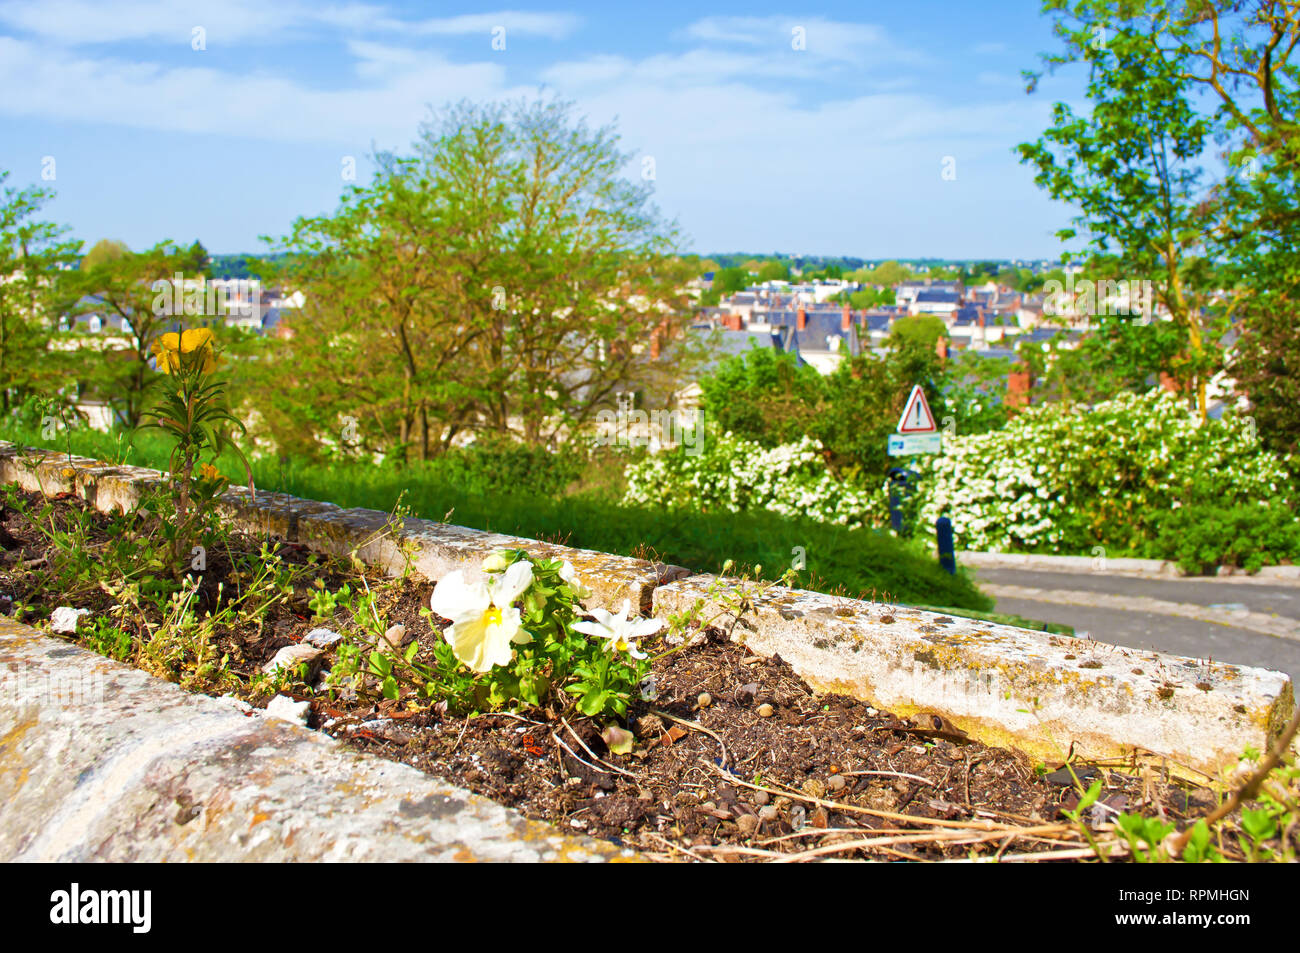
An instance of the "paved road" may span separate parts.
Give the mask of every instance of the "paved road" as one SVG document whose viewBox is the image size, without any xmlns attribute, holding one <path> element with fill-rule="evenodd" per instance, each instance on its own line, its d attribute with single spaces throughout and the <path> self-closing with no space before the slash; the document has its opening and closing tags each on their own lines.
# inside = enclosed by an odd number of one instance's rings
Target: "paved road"
<svg viewBox="0 0 1300 953">
<path fill-rule="evenodd" d="M 1193 580 L 1010 569 L 978 569 L 975 575 L 985 590 L 996 597 L 998 611 L 1069 625 L 1099 641 L 1280 670 L 1300 681 L 1300 586 L 1204 579 Z"/>
</svg>

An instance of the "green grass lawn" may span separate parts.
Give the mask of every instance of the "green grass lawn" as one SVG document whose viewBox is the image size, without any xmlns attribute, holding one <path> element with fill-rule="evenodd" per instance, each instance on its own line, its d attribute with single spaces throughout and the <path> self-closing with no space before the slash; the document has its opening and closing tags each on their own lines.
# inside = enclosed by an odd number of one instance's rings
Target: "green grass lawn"
<svg viewBox="0 0 1300 953">
<path fill-rule="evenodd" d="M 596 494 L 539 495 L 522 488 L 511 492 L 467 493 L 417 464 L 402 470 L 351 462 L 329 465 L 261 458 L 252 461 L 257 488 L 353 507 L 391 511 L 400 497 L 415 516 L 605 552 L 653 558 L 703 572 L 720 572 L 726 559 L 733 559 L 738 569 L 762 565 L 764 578 L 777 578 L 791 565 L 796 547 L 802 548 L 807 567 L 797 577 L 797 586 L 854 597 L 985 612 L 994 606 L 963 571 L 954 577 L 941 570 L 934 555 L 915 544 L 872 529 L 851 530 L 808 520 L 791 520 L 767 513 L 709 513 L 624 506 Z M 159 435 L 146 431 L 129 436 L 76 429 L 52 441 L 11 426 L 0 428 L 0 438 L 20 445 L 49 447 L 108 461 L 166 469 L 169 447 Z M 242 466 L 230 459 L 221 468 L 233 481 L 242 483 Z"/>
</svg>

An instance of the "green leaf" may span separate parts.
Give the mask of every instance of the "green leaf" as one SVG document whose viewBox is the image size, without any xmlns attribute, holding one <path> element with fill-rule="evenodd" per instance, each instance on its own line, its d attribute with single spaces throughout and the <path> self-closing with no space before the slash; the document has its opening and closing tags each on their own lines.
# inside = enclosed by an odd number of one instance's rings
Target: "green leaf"
<svg viewBox="0 0 1300 953">
<path fill-rule="evenodd" d="M 392 664 L 391 660 L 378 650 L 370 654 L 369 665 L 371 673 L 381 677 L 391 676 Z"/>
<path fill-rule="evenodd" d="M 1090 787 L 1080 800 L 1076 811 L 1081 814 L 1093 805 L 1098 799 L 1102 790 L 1102 782 L 1099 778 Z"/>
<path fill-rule="evenodd" d="M 1242 814 L 1242 827 L 1256 842 L 1274 837 L 1278 830 L 1276 821 L 1267 810 L 1259 810 L 1243 809 Z"/>
<path fill-rule="evenodd" d="M 596 686 L 591 686 L 583 694 L 578 703 L 580 710 L 589 717 L 593 717 L 600 713 L 604 707 L 606 692 Z"/>
</svg>

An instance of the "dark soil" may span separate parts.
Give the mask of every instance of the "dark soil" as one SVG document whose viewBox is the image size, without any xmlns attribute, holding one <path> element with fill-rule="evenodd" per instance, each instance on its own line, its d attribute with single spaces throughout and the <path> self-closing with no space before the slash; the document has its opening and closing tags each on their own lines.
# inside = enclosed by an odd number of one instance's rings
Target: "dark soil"
<svg viewBox="0 0 1300 953">
<path fill-rule="evenodd" d="M 1070 769 L 1035 763 L 1018 752 L 967 741 L 960 731 L 933 715 L 899 719 L 854 698 L 813 693 L 780 657 L 761 658 L 714 630 L 695 631 L 685 646 L 655 663 L 656 699 L 634 703 L 628 719 L 638 738 L 631 755 L 611 755 L 596 725 L 570 708 L 459 716 L 409 700 L 348 699 L 299 684 L 285 692 L 312 702 L 310 723 L 358 749 L 405 763 L 572 831 L 613 840 L 668 859 L 744 860 L 861 840 L 964 830 L 984 841 L 957 845 L 914 839 L 836 851 L 833 856 L 929 860 L 1078 846 L 1078 835 L 1067 831 L 1015 837 L 1015 830 L 1052 824 L 1079 801 Z M 1216 804 L 1212 792 L 1172 782 L 1160 771 L 1129 764 L 1090 765 L 1075 760 L 1071 767 L 1085 787 L 1096 777 L 1104 778 L 1103 800 L 1086 817 L 1098 826 L 1123 811 L 1161 811 L 1171 820 L 1203 814 Z M 320 624 L 345 634 L 349 628 L 345 613 L 322 623 L 305 606 L 313 588 L 308 585 L 259 624 L 219 632 L 217 648 L 244 686 L 235 692 L 260 707 L 270 699 L 251 694 L 247 680 L 282 647 L 295 643 Z M 40 568 L 23 565 L 49 555 L 45 541 L 25 517 L 7 510 L 0 521 L 0 611 L 23 610 L 25 620 L 40 625 L 64 599 L 39 588 Z M 429 582 L 370 579 L 382 614 L 417 634 L 424 656 L 440 635 L 421 614 L 433 589 Z M 219 553 L 211 555 L 202 583 L 203 598 L 215 606 L 219 581 L 231 588 L 229 559 Z M 333 590 L 356 574 L 344 566 L 322 564 L 312 570 Z M 306 566 L 311 557 L 301 547 L 280 543 L 285 560 Z M 114 604 L 101 592 L 77 603 L 99 614 Z M 235 533 L 233 544 L 256 552 L 262 541 Z M 81 499 L 66 498 L 56 507 L 84 509 Z M 644 645 L 653 653 L 668 648 L 651 640 Z"/>
</svg>

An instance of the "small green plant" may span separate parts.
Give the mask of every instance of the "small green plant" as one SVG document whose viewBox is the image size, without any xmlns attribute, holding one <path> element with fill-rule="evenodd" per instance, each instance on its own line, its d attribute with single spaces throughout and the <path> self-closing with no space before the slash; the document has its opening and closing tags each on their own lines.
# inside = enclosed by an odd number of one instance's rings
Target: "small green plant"
<svg viewBox="0 0 1300 953">
<path fill-rule="evenodd" d="M 93 620 L 91 630 L 82 637 L 86 646 L 96 652 L 119 661 L 130 661 L 134 653 L 134 641 L 130 633 L 124 630 L 109 619 L 101 617 Z"/>
<path fill-rule="evenodd" d="M 485 560 L 486 581 L 468 582 L 461 572 L 450 573 L 439 582 L 425 616 L 451 620 L 431 651 L 422 653 L 418 641 L 399 651 L 382 639 L 383 623 L 368 592 L 352 606 L 354 622 L 371 631 L 369 637 L 344 646 L 331 673 L 331 685 L 341 688 L 356 686 L 359 676 L 372 676 L 382 696 L 395 700 L 406 697 L 434 700 L 452 710 L 497 709 L 513 705 L 573 707 L 590 718 L 622 719 L 635 692 L 649 674 L 649 655 L 639 649 L 639 641 L 664 628 L 664 622 L 631 616 L 627 603 L 618 615 L 598 607 L 584 612 L 580 601 L 590 595 L 567 562 L 529 559 L 521 550 L 505 550 Z"/>
<path fill-rule="evenodd" d="M 214 502 L 226 488 L 226 480 L 213 463 L 228 449 L 243 461 L 251 494 L 253 487 L 251 466 L 228 434 L 231 427 L 243 432 L 244 424 L 226 408 L 225 382 L 215 376 L 218 365 L 214 333 L 208 328 L 195 328 L 162 335 L 152 343 L 159 371 L 174 378 L 176 390 L 166 387 L 159 403 L 144 415 L 153 419 L 141 426 L 160 430 L 173 440 L 169 460 L 170 485 L 175 509 L 175 522 L 164 520 L 161 525 L 171 541 L 173 572 L 180 577 L 193 563 L 190 557 L 202 553 L 196 543 L 210 540 Z M 199 462 L 204 455 L 211 457 L 208 462 Z"/>
<path fill-rule="evenodd" d="M 1211 841 L 1210 827 L 1202 817 L 1190 829 L 1187 845 L 1183 850 L 1182 859 L 1187 863 L 1223 862 L 1224 858 Z"/>
<path fill-rule="evenodd" d="M 1065 766 L 1069 772 L 1076 790 L 1079 794 L 1079 801 L 1073 809 L 1063 809 L 1062 814 L 1075 823 L 1081 834 L 1101 860 L 1106 861 L 1109 852 L 1107 848 L 1097 840 L 1085 816 L 1100 799 L 1104 786 L 1102 779 L 1097 779 L 1085 790 L 1072 765 L 1068 761 Z M 1034 773 L 1042 778 L 1048 773 L 1045 765 L 1040 762 L 1034 766 Z"/>
<path fill-rule="evenodd" d="M 1127 842 L 1135 860 L 1142 862 L 1150 862 L 1168 859 L 1168 854 L 1164 846 L 1166 837 L 1176 829 L 1173 823 L 1142 815 L 1125 813 L 1118 816 L 1116 820 L 1116 827 Z"/>
<path fill-rule="evenodd" d="M 315 581 L 317 586 L 307 604 L 312 611 L 316 621 L 327 621 L 332 619 L 340 603 L 347 604 L 352 594 L 350 587 L 345 583 L 338 591 L 330 592 L 324 588 L 324 581 L 319 578 Z"/>
</svg>

